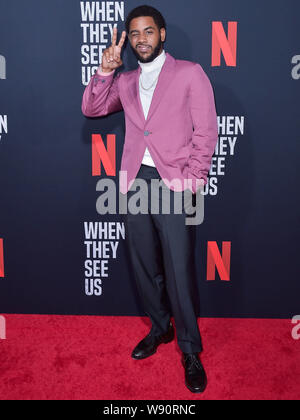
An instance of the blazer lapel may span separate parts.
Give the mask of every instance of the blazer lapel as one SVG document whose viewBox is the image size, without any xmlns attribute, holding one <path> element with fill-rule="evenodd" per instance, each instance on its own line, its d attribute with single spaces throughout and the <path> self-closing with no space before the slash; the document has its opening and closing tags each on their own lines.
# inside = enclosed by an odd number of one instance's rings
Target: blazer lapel
<svg viewBox="0 0 300 420">
<path fill-rule="evenodd" d="M 170 80 L 172 80 L 172 74 L 175 70 L 176 60 L 168 53 L 166 53 L 166 59 L 159 75 L 158 81 L 155 89 L 153 95 L 148 115 L 146 121 L 144 114 L 139 91 L 139 80 L 141 72 L 141 67 L 138 68 L 135 74 L 135 78 L 134 94 L 135 104 L 138 114 L 142 121 L 144 125 L 147 120 L 147 123 L 155 112 L 163 96 L 167 90 L 170 84 Z"/>
<path fill-rule="evenodd" d="M 137 120 L 137 121 L 134 122 L 142 127 L 143 127 L 145 123 L 145 120 L 139 93 L 139 83 L 138 85 L 140 71 L 142 70 L 139 68 L 135 70 L 134 70 L 127 83 L 127 94 L 129 99 L 135 108 Z"/>
<path fill-rule="evenodd" d="M 166 53 L 166 59 L 164 64 L 159 75 L 158 81 L 154 91 L 149 111 L 147 118 L 147 122 L 149 121 L 157 109 L 164 95 L 168 89 L 170 85 L 170 81 L 172 80 L 173 73 L 175 69 L 176 60 L 168 53 Z"/>
</svg>

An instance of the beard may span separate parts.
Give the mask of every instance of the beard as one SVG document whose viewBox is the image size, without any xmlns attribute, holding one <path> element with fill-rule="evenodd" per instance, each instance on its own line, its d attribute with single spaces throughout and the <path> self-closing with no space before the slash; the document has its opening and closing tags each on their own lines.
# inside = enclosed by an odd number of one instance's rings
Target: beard
<svg viewBox="0 0 300 420">
<path fill-rule="evenodd" d="M 144 58 L 138 53 L 136 49 L 131 46 L 133 52 L 137 59 L 142 63 L 148 63 L 153 61 L 159 54 L 163 43 L 160 37 L 160 39 L 157 45 L 154 49 L 152 53 L 148 58 Z"/>
</svg>

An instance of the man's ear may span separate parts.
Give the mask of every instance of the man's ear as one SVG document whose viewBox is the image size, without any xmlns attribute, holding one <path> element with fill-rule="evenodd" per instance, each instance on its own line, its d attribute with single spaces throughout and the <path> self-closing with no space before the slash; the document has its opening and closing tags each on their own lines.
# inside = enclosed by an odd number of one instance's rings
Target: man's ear
<svg viewBox="0 0 300 420">
<path fill-rule="evenodd" d="M 166 38 L 166 32 L 165 28 L 161 28 L 160 32 L 161 36 L 162 43 L 163 42 L 164 42 Z"/>
</svg>

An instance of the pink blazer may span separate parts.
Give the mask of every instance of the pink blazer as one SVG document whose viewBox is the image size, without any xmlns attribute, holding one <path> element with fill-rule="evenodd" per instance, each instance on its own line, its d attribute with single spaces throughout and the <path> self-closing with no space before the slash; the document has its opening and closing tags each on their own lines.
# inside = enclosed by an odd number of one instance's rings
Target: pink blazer
<svg viewBox="0 0 300 420">
<path fill-rule="evenodd" d="M 166 52 L 166 59 L 159 76 L 158 82 L 155 89 L 147 119 L 145 120 L 139 93 L 139 78 L 141 71 L 140 65 L 136 70 L 120 73 L 116 77 L 113 73 L 102 77 L 96 73 L 91 79 L 83 94 L 82 105 L 82 113 L 88 117 L 101 117 L 113 112 L 124 110 L 126 126 L 126 133 L 121 165 L 121 171 L 127 171 L 126 177 L 120 177 L 120 190 L 123 194 L 127 193 L 135 179 L 138 172 L 147 146 L 158 171 L 161 177 L 170 189 L 176 191 L 182 191 L 187 187 L 195 193 L 200 178 L 204 179 L 202 183 L 206 184 L 212 157 L 218 138 L 217 116 L 212 86 L 205 72 L 199 64 L 189 61 L 176 59 Z M 192 179 L 192 188 L 186 183 L 185 179 Z"/>
</svg>

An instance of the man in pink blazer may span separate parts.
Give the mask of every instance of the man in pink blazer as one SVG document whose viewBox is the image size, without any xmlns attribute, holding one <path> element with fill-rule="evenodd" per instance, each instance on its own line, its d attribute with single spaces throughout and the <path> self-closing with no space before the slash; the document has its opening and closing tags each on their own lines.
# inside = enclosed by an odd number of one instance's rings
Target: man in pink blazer
<svg viewBox="0 0 300 420">
<path fill-rule="evenodd" d="M 111 46 L 104 51 L 101 65 L 84 91 L 82 103 L 82 113 L 89 117 L 100 117 L 118 111 L 124 110 L 126 125 L 126 133 L 121 165 L 121 170 L 128 175 L 120 178 L 120 191 L 130 197 L 135 192 L 132 188 L 136 179 L 144 179 L 150 185 L 152 179 L 162 180 L 173 196 L 189 188 L 193 193 L 193 197 L 200 192 L 199 188 L 206 184 L 212 158 L 218 137 L 217 119 L 213 91 L 209 80 L 200 64 L 184 60 L 178 60 L 164 50 L 163 46 L 166 38 L 166 23 L 160 12 L 149 6 L 140 6 L 129 13 L 126 22 L 126 29 L 117 45 L 117 31 L 115 27 Z M 126 224 L 128 235 L 128 246 L 140 295 L 143 301 L 145 311 L 152 323 L 152 331 L 132 350 L 133 359 L 143 359 L 155 353 L 159 344 L 171 342 L 174 337 L 174 328 L 170 318 L 173 313 L 179 347 L 182 351 L 182 363 L 185 369 L 185 384 L 191 392 L 203 392 L 207 383 L 206 375 L 198 354 L 202 351 L 202 343 L 197 321 L 196 310 L 197 281 L 194 255 L 196 240 L 196 227 L 184 224 L 184 214 L 126 214 Z M 114 74 L 116 69 L 122 65 L 121 52 L 127 34 L 133 51 L 138 60 L 139 66 L 136 70 Z"/>
</svg>

